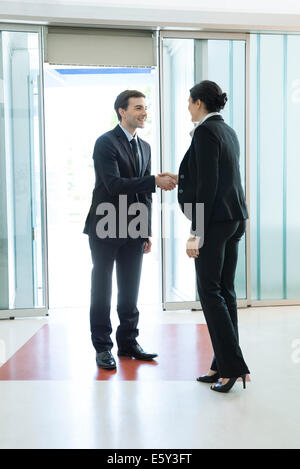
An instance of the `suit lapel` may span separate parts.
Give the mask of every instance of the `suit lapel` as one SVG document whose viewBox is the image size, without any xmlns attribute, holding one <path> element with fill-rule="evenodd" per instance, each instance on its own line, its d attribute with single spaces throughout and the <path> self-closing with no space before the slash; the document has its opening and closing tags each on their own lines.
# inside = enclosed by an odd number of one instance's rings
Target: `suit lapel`
<svg viewBox="0 0 300 469">
<path fill-rule="evenodd" d="M 138 139 L 141 151 L 142 160 L 142 164 L 141 171 L 140 175 L 143 176 L 146 170 L 147 165 L 148 161 L 147 149 L 143 141 L 138 136 Z"/>
<path fill-rule="evenodd" d="M 117 127 L 114 129 L 120 144 L 125 151 L 127 155 L 129 160 L 129 164 L 132 170 L 133 176 L 139 175 L 138 174 L 138 170 L 137 170 L 135 161 L 133 153 L 129 142 L 126 136 L 118 124 Z"/>
</svg>

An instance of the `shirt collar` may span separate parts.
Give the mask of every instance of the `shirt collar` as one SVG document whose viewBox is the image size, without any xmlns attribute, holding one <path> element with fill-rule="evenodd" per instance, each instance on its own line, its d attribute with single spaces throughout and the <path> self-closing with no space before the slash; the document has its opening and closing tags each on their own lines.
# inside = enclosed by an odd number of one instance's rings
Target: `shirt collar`
<svg viewBox="0 0 300 469">
<path fill-rule="evenodd" d="M 211 112 L 204 116 L 205 117 L 201 119 L 190 133 L 190 134 L 192 138 L 196 129 L 199 125 L 203 124 L 204 121 L 213 116 L 217 115 L 221 115 L 221 113 L 219 112 Z"/>
<path fill-rule="evenodd" d="M 121 129 L 122 129 L 126 136 L 129 142 L 134 138 L 136 141 L 137 139 L 137 134 L 136 132 L 134 136 L 133 137 L 131 133 L 130 135 L 130 131 L 129 133 L 128 130 L 124 128 L 120 123 L 119 125 Z"/>
</svg>

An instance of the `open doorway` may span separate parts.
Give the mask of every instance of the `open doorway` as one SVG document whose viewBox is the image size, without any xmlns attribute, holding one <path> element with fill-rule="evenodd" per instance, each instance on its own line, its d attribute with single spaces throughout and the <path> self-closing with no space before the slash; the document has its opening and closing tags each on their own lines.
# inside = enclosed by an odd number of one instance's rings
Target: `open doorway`
<svg viewBox="0 0 300 469">
<path fill-rule="evenodd" d="M 149 111 L 146 128 L 138 130 L 139 135 L 150 143 L 152 151 L 152 174 L 159 172 L 159 142 L 158 135 L 159 127 L 157 93 L 158 81 L 156 68 L 132 68 L 52 66 L 45 64 L 45 111 L 46 145 L 47 200 L 48 236 L 49 295 L 49 308 L 64 308 L 89 307 L 90 291 L 91 259 L 87 236 L 82 233 L 86 216 L 91 202 L 92 191 L 94 187 L 94 173 L 92 155 L 95 141 L 103 133 L 115 127 L 118 122 L 113 106 L 116 96 L 125 89 L 138 89 L 145 94 Z M 153 193 L 153 244 L 152 253 L 145 255 L 140 289 L 139 304 L 161 304 L 159 215 L 157 211 L 157 195 Z M 113 303 L 116 299 L 116 284 L 114 280 Z"/>
</svg>

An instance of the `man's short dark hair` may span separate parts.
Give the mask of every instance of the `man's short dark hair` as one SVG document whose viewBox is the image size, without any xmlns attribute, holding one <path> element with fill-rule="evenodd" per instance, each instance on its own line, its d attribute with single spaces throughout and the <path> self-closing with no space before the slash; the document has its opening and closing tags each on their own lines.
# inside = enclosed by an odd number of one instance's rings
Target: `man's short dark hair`
<svg viewBox="0 0 300 469">
<path fill-rule="evenodd" d="M 125 90 L 117 96 L 117 97 L 114 104 L 114 108 L 117 114 L 118 120 L 121 121 L 122 119 L 121 115 L 119 113 L 118 109 L 120 108 L 126 110 L 127 110 L 130 98 L 145 98 L 145 96 L 142 92 L 135 90 Z"/>
</svg>

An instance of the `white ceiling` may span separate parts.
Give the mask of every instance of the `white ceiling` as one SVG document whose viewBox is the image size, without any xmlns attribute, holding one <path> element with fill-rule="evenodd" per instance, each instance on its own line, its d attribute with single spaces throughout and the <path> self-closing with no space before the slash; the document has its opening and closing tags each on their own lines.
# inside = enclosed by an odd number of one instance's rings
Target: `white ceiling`
<svg viewBox="0 0 300 469">
<path fill-rule="evenodd" d="M 211 0 L 130 0 L 126 1 L 118 0 L 36 0 L 33 2 L 37 5 L 51 5 L 57 7 L 65 5 L 84 6 L 97 6 L 125 8 L 138 8 L 136 9 L 149 8 L 162 9 L 169 8 L 178 10 L 205 11 L 212 11 L 212 10 L 260 13 L 295 14 L 300 13 L 300 0 Z M 9 0 L 9 3 L 15 3 L 20 5 L 25 4 L 32 4 L 33 0 Z M 1 4 L 6 4 L 8 1 L 0 1 L 0 14 L 1 12 Z"/>
<path fill-rule="evenodd" d="M 126 1 L 116 0 L 0 0 L 0 21 L 23 22 L 36 22 L 40 24 L 63 24 L 108 26 L 162 28 L 216 29 L 220 30 L 245 31 L 269 30 L 282 31 L 300 31 L 300 0 L 130 0 Z"/>
</svg>

